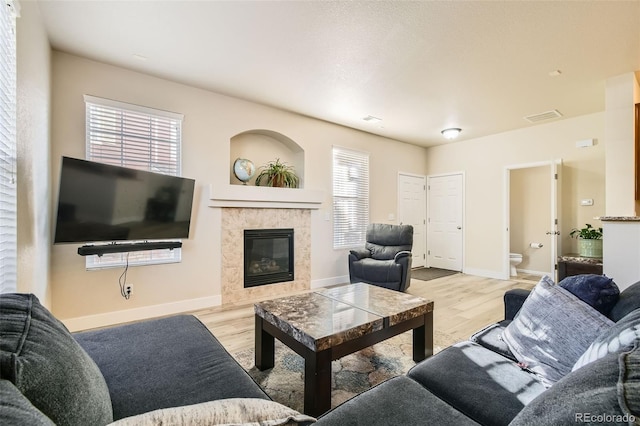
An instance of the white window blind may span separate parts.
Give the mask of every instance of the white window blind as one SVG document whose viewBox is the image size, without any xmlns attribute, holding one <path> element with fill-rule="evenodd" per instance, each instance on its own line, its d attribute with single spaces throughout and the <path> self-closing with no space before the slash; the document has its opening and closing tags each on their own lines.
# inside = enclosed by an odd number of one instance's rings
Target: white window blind
<svg viewBox="0 0 640 426">
<path fill-rule="evenodd" d="M 0 2 L 0 158 L 0 293 L 17 292 L 17 246 L 16 213 L 17 209 L 16 190 L 16 52 L 15 19 L 17 15 L 16 5 L 12 2 L 4 0 Z"/>
<path fill-rule="evenodd" d="M 101 98 L 85 95 L 86 115 L 86 156 L 88 160 L 176 176 L 181 176 L 181 132 L 183 115 Z M 167 249 L 122 253 L 107 254 L 100 256 L 87 256 L 87 269 L 121 266 L 125 264 L 136 265 L 179 262 L 181 258 L 181 249 Z"/>
<path fill-rule="evenodd" d="M 369 222 L 369 154 L 342 148 L 333 147 L 333 206 L 334 248 L 347 248 L 363 246 L 365 242 L 366 228 Z"/>
</svg>

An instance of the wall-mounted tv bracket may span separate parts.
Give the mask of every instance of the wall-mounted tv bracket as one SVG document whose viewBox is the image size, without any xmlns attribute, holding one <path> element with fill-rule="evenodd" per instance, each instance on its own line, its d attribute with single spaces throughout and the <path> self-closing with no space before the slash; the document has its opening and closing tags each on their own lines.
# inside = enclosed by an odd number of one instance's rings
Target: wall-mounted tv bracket
<svg viewBox="0 0 640 426">
<path fill-rule="evenodd" d="M 116 243 L 96 245 L 85 245 L 78 248 L 78 254 L 82 256 L 95 255 L 102 256 L 102 254 L 138 251 L 164 249 L 173 249 L 182 247 L 182 242 L 176 241 L 158 241 L 156 242 L 124 243 Z"/>
</svg>

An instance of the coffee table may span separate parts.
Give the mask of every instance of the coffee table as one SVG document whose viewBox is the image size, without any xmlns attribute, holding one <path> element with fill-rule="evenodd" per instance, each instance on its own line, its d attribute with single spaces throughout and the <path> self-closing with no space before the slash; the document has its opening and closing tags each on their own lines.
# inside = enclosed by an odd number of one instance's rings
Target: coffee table
<svg viewBox="0 0 640 426">
<path fill-rule="evenodd" d="M 255 304 L 255 364 L 258 369 L 265 370 L 274 367 L 274 337 L 305 359 L 304 412 L 309 415 L 317 416 L 331 409 L 331 361 L 335 360 L 407 331 L 413 329 L 413 361 L 419 362 L 433 354 L 433 302 L 411 295 L 363 283 L 354 283 L 323 289 L 308 293 L 259 302 Z"/>
</svg>

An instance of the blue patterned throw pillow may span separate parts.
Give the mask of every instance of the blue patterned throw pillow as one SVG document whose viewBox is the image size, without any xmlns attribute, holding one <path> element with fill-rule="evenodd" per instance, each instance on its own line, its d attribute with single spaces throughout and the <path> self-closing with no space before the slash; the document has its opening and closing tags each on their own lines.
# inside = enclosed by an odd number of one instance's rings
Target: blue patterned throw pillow
<svg viewBox="0 0 640 426">
<path fill-rule="evenodd" d="M 618 287 L 612 279 L 603 275 L 589 274 L 583 274 L 581 275 L 569 276 L 560 281 L 558 285 L 576 296 L 581 300 L 596 309 L 604 315 L 608 315 L 611 310 L 618 300 L 620 292 Z"/>
<path fill-rule="evenodd" d="M 508 426 L 548 426 L 585 424 L 594 425 L 637 425 L 640 417 L 640 348 L 636 345 L 630 349 L 620 354 L 610 354 L 566 376 L 549 389 L 539 395 L 524 408 Z"/>
<path fill-rule="evenodd" d="M 629 314 L 619 321 L 609 329 L 602 332 L 592 343 L 582 356 L 578 360 L 572 369 L 574 371 L 611 353 L 620 353 L 631 349 L 636 343 L 640 342 L 640 308 Z"/>
<path fill-rule="evenodd" d="M 548 387 L 569 373 L 576 362 L 589 346 L 603 331 L 612 327 L 614 323 L 606 317 L 579 300 L 575 295 L 556 285 L 551 278 L 544 276 L 534 288 L 515 318 L 504 330 L 503 339 L 517 360 L 527 366 L 529 370 L 537 374 L 543 383 Z"/>
</svg>

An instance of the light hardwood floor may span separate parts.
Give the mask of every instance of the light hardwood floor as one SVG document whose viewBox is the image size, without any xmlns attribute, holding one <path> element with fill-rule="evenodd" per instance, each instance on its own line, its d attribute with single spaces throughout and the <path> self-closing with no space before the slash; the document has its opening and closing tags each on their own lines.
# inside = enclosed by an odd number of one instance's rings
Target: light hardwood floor
<svg viewBox="0 0 640 426">
<path fill-rule="evenodd" d="M 409 293 L 434 301 L 434 328 L 450 335 L 457 339 L 466 339 L 476 331 L 487 325 L 504 318 L 503 296 L 505 291 L 514 288 L 532 289 L 539 277 L 526 276 L 515 280 L 500 280 L 460 274 L 450 276 L 428 281 L 412 280 Z M 242 304 L 238 303 L 191 312 L 205 324 L 231 354 L 254 347 L 254 316 L 253 302 Z"/>
</svg>

